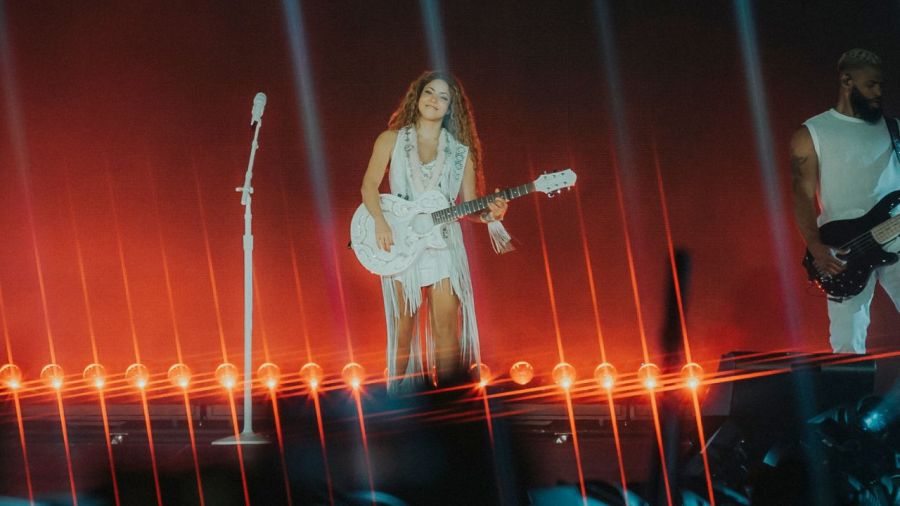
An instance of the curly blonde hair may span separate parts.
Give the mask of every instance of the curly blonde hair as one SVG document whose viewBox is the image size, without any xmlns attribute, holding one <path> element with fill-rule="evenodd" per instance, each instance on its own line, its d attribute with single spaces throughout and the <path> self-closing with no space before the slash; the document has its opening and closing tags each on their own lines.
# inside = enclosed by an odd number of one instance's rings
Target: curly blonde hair
<svg viewBox="0 0 900 506">
<path fill-rule="evenodd" d="M 474 116 L 470 102 L 461 83 L 448 73 L 436 71 L 426 71 L 411 83 L 397 108 L 392 114 L 388 123 L 388 129 L 397 130 L 410 125 L 415 125 L 419 118 L 418 101 L 426 85 L 434 80 L 441 79 L 447 83 L 450 91 L 450 102 L 448 111 L 441 124 L 460 142 L 469 147 L 469 152 L 475 169 L 477 190 L 480 195 L 484 193 L 485 185 L 482 167 L 482 150 L 480 140 L 477 133 Z"/>
</svg>

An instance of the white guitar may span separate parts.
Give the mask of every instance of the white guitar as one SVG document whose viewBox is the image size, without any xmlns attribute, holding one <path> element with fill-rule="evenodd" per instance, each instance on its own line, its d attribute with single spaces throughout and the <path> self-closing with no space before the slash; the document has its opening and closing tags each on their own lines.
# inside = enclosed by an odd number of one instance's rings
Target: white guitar
<svg viewBox="0 0 900 506">
<path fill-rule="evenodd" d="M 380 196 L 380 204 L 385 218 L 392 230 L 394 243 L 390 252 L 380 249 L 376 242 L 374 220 L 364 205 L 360 205 L 354 214 L 351 223 L 351 246 L 361 264 L 372 273 L 382 276 L 394 275 L 408 268 L 427 247 L 445 248 L 446 244 L 441 233 L 441 225 L 457 220 L 462 217 L 480 212 L 488 208 L 488 204 L 498 198 L 510 200 L 538 191 L 551 195 L 565 188 L 573 186 L 577 176 L 570 168 L 562 171 L 542 175 L 533 182 L 510 188 L 473 200 L 452 206 L 446 197 L 438 191 L 428 191 L 412 202 L 386 193 Z"/>
</svg>

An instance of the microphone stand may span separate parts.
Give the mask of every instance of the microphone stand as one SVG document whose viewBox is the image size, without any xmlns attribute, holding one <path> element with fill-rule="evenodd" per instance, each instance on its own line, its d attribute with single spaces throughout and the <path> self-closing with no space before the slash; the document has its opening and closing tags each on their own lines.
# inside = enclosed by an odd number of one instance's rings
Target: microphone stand
<svg viewBox="0 0 900 506">
<path fill-rule="evenodd" d="M 258 148 L 258 136 L 261 125 L 261 116 L 255 119 L 256 125 L 252 142 L 250 156 L 243 186 L 235 188 L 235 192 L 241 192 L 241 203 L 244 207 L 244 231 L 243 240 L 244 262 L 244 388 L 243 429 L 239 436 L 233 436 L 219 439 L 212 442 L 213 445 L 235 445 L 268 444 L 269 440 L 263 435 L 253 432 L 252 423 L 252 380 L 253 376 L 252 353 L 253 277 L 252 273 L 253 265 L 252 261 L 253 241 L 251 226 L 252 217 L 251 204 L 253 189 L 251 185 L 255 155 Z"/>
</svg>

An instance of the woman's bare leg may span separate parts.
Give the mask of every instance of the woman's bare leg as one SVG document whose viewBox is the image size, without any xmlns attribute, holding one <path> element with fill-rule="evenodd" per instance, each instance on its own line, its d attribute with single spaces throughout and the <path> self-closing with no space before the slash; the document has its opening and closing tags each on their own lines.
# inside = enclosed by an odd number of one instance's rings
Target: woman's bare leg
<svg viewBox="0 0 900 506">
<path fill-rule="evenodd" d="M 458 337 L 459 299 L 453 292 L 449 280 L 445 278 L 429 288 L 430 321 L 436 349 L 436 358 L 439 384 L 444 380 L 451 380 L 459 375 L 461 368 L 464 364 L 459 364 L 459 341 Z"/>
<path fill-rule="evenodd" d="M 400 312 L 399 317 L 395 317 L 394 324 L 397 335 L 397 351 L 395 363 L 396 367 L 396 375 L 403 376 L 406 372 L 409 363 L 410 345 L 417 319 L 414 311 L 411 315 L 408 311 L 402 285 L 399 281 L 395 281 L 395 286 L 396 298 Z"/>
</svg>

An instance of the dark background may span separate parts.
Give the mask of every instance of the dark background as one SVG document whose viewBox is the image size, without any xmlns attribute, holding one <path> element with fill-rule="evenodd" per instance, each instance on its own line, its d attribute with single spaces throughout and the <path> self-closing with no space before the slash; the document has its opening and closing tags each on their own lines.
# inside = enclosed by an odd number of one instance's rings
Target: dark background
<svg viewBox="0 0 900 506">
<path fill-rule="evenodd" d="M 80 245 L 99 361 L 116 374 L 135 361 L 107 178 L 113 190 L 142 361 L 158 374 L 177 361 L 176 331 L 187 363 L 198 372 L 210 372 L 223 360 L 197 190 L 202 200 L 228 359 L 239 364 L 242 347 L 242 208 L 234 188 L 243 182 L 252 131 L 247 126 L 254 93 L 264 91 L 268 97 L 253 181 L 258 299 L 255 329 L 258 363 L 268 358 L 292 374 L 311 357 L 336 374 L 351 355 L 375 375 L 384 368 L 384 322 L 379 286 L 346 248 L 346 232 L 372 145 L 409 82 L 428 66 L 429 55 L 419 2 L 305 2 L 301 4 L 328 187 L 316 187 L 282 6 L 279 2 L 38 2 L 5 2 L 4 100 L 0 104 L 0 187 L 2 192 L 0 278 L 12 357 L 32 380 L 51 359 L 47 320 L 58 362 L 72 375 L 94 360 L 76 245 Z M 789 228 L 789 294 L 781 290 L 732 2 L 610 2 L 620 86 L 609 90 L 597 16 L 593 2 L 444 2 L 440 9 L 448 61 L 472 99 L 485 152 L 487 182 L 492 188 L 519 185 L 543 170 L 576 169 L 607 357 L 623 371 L 634 371 L 643 359 L 612 169 L 613 120 L 610 96 L 621 96 L 629 141 L 627 210 L 651 360 L 661 360 L 660 334 L 669 269 L 652 149 L 655 142 L 666 188 L 674 242 L 692 255 L 693 267 L 686 315 L 694 358 L 707 364 L 731 349 L 827 348 L 825 298 L 806 285 L 799 263 L 803 247 L 790 215 L 776 217 Z M 498 258 L 480 225 L 465 224 L 485 363 L 499 371 L 524 358 L 545 375 L 558 359 L 536 211 L 541 210 L 565 356 L 585 375 L 600 359 L 574 192 L 559 197 L 515 200 L 505 223 L 517 240 L 518 251 Z M 836 103 L 836 60 L 846 48 L 867 47 L 886 60 L 886 111 L 895 114 L 900 22 L 900 2 L 761 2 L 752 4 L 783 205 L 790 210 L 787 142 L 799 123 Z M 871 351 L 896 348 L 899 316 L 879 290 L 869 341 Z M 45 321 L 22 177 L 28 179 L 48 310 Z M 161 252 L 166 251 L 174 312 L 170 308 Z M 798 299 L 799 314 L 785 314 L 785 298 Z M 302 296 L 298 301 L 291 251 L 293 243 Z M 327 217 L 316 210 L 316 197 L 330 201 Z M 796 342 L 787 333 L 789 319 L 802 330 Z"/>
</svg>

